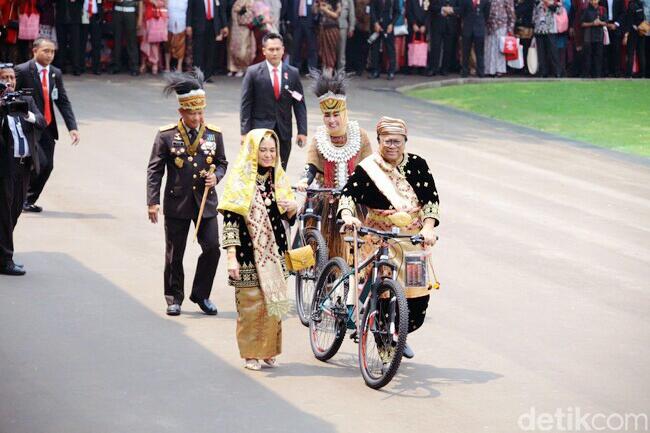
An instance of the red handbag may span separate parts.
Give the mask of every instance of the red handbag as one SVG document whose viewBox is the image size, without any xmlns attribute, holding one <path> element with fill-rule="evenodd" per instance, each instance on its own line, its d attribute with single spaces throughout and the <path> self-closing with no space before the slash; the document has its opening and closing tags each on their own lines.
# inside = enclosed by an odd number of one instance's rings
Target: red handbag
<svg viewBox="0 0 650 433">
<path fill-rule="evenodd" d="M 509 35 L 500 37 L 500 51 L 504 54 L 507 61 L 516 60 L 518 59 L 518 48 L 519 42 L 517 38 L 511 35 Z"/>
</svg>

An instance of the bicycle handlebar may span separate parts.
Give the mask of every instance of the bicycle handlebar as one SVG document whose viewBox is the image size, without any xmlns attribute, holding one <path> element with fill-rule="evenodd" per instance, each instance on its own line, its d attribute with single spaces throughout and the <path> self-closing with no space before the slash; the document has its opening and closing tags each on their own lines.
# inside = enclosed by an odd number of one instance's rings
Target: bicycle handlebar
<svg viewBox="0 0 650 433">
<path fill-rule="evenodd" d="M 307 193 L 330 193 L 337 194 L 341 193 L 342 190 L 337 188 L 313 188 L 309 187 L 304 191 Z M 291 187 L 292 190 L 297 191 L 297 188 L 294 186 Z"/>
<path fill-rule="evenodd" d="M 413 235 L 406 235 L 398 234 L 390 232 L 378 230 L 366 226 L 363 226 L 357 229 L 358 234 L 364 235 L 373 234 L 383 239 L 408 239 L 415 245 L 419 244 L 424 243 L 424 238 L 421 234 Z M 338 219 L 337 222 L 339 225 L 344 223 L 343 219 Z"/>
</svg>

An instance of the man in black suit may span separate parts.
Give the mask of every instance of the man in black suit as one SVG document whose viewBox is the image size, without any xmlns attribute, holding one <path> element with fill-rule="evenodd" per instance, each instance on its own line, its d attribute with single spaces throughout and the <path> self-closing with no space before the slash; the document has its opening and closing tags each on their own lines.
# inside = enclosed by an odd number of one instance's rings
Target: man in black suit
<svg viewBox="0 0 650 433">
<path fill-rule="evenodd" d="M 601 5 L 605 11 L 607 26 L 610 39 L 610 44 L 605 47 L 605 64 L 603 68 L 604 76 L 620 77 L 621 73 L 621 45 L 624 32 L 626 17 L 625 0 L 601 0 Z"/>
<path fill-rule="evenodd" d="M 45 120 L 31 97 L 27 96 L 20 96 L 15 99 L 24 103 L 20 110 L 9 109 L 7 104 L 0 108 L 0 274 L 13 275 L 25 275 L 25 269 L 13 261 L 14 246 L 13 241 L 13 233 L 22 210 L 29 182 L 31 169 L 38 172 L 40 168 L 39 160 L 38 139 L 45 126 Z M 16 81 L 12 64 L 0 64 L 0 90 L 0 95 L 14 92 Z"/>
<path fill-rule="evenodd" d="M 430 35 L 431 29 L 430 0 L 408 0 L 406 8 L 408 25 L 409 25 L 409 40 L 413 38 L 415 34 L 419 34 L 420 36 L 428 39 L 429 47 L 429 51 L 431 51 L 431 40 Z"/>
<path fill-rule="evenodd" d="M 286 169 L 291 151 L 292 125 L 292 109 L 295 116 L 298 130 L 296 144 L 303 148 L 307 141 L 307 114 L 302 85 L 298 69 L 282 62 L 284 51 L 283 39 L 279 34 L 269 33 L 263 37 L 263 53 L 266 60 L 248 68 L 242 84 L 240 115 L 240 131 L 243 139 L 250 130 L 258 128 L 265 128 L 274 130 L 280 139 L 280 154 L 282 166 Z"/>
<path fill-rule="evenodd" d="M 81 44 L 81 20 L 83 1 L 69 0 L 57 0 L 55 3 L 55 23 L 58 45 L 58 49 L 54 63 L 58 67 L 64 72 L 68 71 L 67 66 L 70 62 L 74 75 L 79 75 L 82 69 Z M 85 43 L 83 48 L 85 49 Z"/>
<path fill-rule="evenodd" d="M 210 82 L 210 78 L 215 71 L 215 60 L 217 56 L 217 42 L 223 43 L 228 35 L 228 21 L 226 15 L 227 3 L 223 0 L 188 0 L 187 14 L 186 17 L 188 35 L 192 37 L 192 43 L 194 66 L 202 70 L 207 81 Z"/>
<path fill-rule="evenodd" d="M 484 39 L 486 31 L 486 21 L 489 15 L 490 7 L 489 0 L 460 0 L 460 5 L 453 11 L 461 17 L 462 25 L 462 55 L 463 59 L 462 70 L 462 77 L 467 77 L 469 72 L 469 59 L 472 46 L 473 44 L 476 57 L 476 70 L 479 77 L 484 77 Z"/>
<path fill-rule="evenodd" d="M 394 79 L 396 68 L 396 57 L 394 27 L 401 14 L 398 0 L 372 0 L 370 9 L 371 29 L 379 36 L 374 41 L 371 48 L 371 57 L 373 71 L 370 77 L 372 79 L 378 78 L 380 74 L 381 56 L 380 48 L 382 43 L 384 44 L 389 60 L 388 80 Z"/>
<path fill-rule="evenodd" d="M 317 18 L 313 11 L 313 0 L 287 0 L 283 5 L 283 14 L 292 29 L 293 41 L 293 51 L 291 54 L 291 64 L 300 71 L 302 67 L 303 60 L 302 55 L 305 42 L 306 42 L 308 68 L 313 69 L 317 68 L 318 58 L 318 53 L 316 40 L 315 21 Z M 288 9 L 285 13 L 284 7 L 285 3 Z"/>
<path fill-rule="evenodd" d="M 33 88 L 33 98 L 47 125 L 39 141 L 39 145 L 43 153 L 44 158 L 41 162 L 41 171 L 37 174 L 33 173 L 31 178 L 24 209 L 31 212 L 42 212 L 42 207 L 35 205 L 53 169 L 53 162 L 55 142 L 59 138 L 57 124 L 54 112 L 54 105 L 56 104 L 64 120 L 71 137 L 72 145 L 77 145 L 80 139 L 75 117 L 63 83 L 61 70 L 51 65 L 55 52 L 55 43 L 45 37 L 34 40 L 33 47 L 33 59 L 16 67 L 16 89 Z"/>
<path fill-rule="evenodd" d="M 431 6 L 433 18 L 433 22 L 431 28 L 431 49 L 429 59 L 429 70 L 427 75 L 432 76 L 438 74 L 447 75 L 456 52 L 456 44 L 458 33 L 458 18 L 453 11 L 459 7 L 458 0 L 432 0 Z"/>
<path fill-rule="evenodd" d="M 209 299 L 220 255 L 217 216 L 218 197 L 214 187 L 225 175 L 227 166 L 222 135 L 219 128 L 203 122 L 206 102 L 202 73 L 172 73 L 166 76 L 168 83 L 165 89 L 166 94 L 175 93 L 180 106 L 179 111 L 181 120 L 160 128 L 153 145 L 147 173 L 147 195 L 148 215 L 151 223 L 157 223 L 160 205 L 160 193 L 163 175 L 167 172 L 167 181 L 164 191 L 164 218 L 166 249 L 164 277 L 164 292 L 167 305 L 167 314 L 173 316 L 180 315 L 184 294 L 184 282 L 183 259 L 189 227 L 192 221 L 198 228 L 197 238 L 202 250 L 197 265 L 190 300 L 195 303 L 208 315 L 217 315 L 217 308 Z M 207 193 L 205 207 L 199 221 L 199 213 L 205 190 Z"/>
</svg>

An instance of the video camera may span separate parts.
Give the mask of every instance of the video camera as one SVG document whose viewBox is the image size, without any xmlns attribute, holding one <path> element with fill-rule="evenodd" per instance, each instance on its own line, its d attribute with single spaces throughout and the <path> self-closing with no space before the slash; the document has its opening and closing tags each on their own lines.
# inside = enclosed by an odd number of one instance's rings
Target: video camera
<svg viewBox="0 0 650 433">
<path fill-rule="evenodd" d="M 23 96 L 32 96 L 32 89 L 25 89 L 18 91 L 5 93 L 8 86 L 4 83 L 0 82 L 0 105 L 0 116 L 15 115 L 27 115 L 29 108 L 28 102 L 20 98 Z"/>
</svg>

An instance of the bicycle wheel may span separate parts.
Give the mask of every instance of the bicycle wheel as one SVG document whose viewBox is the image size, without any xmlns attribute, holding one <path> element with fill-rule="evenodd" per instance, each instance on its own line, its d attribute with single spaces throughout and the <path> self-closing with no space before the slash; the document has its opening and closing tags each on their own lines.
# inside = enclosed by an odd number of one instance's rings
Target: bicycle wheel
<svg viewBox="0 0 650 433">
<path fill-rule="evenodd" d="M 349 288 L 349 280 L 346 276 L 350 273 L 350 268 L 342 258 L 336 256 L 326 264 L 318 279 L 312 305 L 312 312 L 309 323 L 310 331 L 310 344 L 315 357 L 322 361 L 326 361 L 336 354 L 344 339 L 346 331 L 347 309 L 345 302 Z"/>
<path fill-rule="evenodd" d="M 328 257 L 328 249 L 325 240 L 320 232 L 314 229 L 307 229 L 304 236 L 306 245 L 310 245 L 314 251 L 315 259 L 315 266 L 300 271 L 296 276 L 295 281 L 295 289 L 296 309 L 300 320 L 303 325 L 309 327 L 309 319 L 311 312 L 311 305 L 317 279 L 320 271 L 325 267 Z"/>
<path fill-rule="evenodd" d="M 376 292 L 377 299 L 371 299 L 361 320 L 360 338 L 358 347 L 361 373 L 367 385 L 374 389 L 378 389 L 388 384 L 396 373 L 400 365 L 408 333 L 408 306 L 404 291 L 397 281 L 386 279 L 381 282 Z"/>
</svg>

